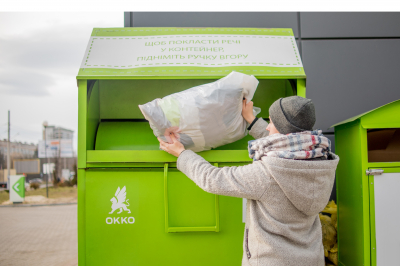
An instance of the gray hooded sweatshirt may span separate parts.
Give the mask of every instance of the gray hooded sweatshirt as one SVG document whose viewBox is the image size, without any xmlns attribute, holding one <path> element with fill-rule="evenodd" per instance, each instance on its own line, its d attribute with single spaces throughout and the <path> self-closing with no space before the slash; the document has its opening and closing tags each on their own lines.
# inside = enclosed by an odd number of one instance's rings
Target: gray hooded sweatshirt
<svg viewBox="0 0 400 266">
<path fill-rule="evenodd" d="M 185 150 L 178 158 L 177 168 L 185 174 L 205 191 L 215 194 L 244 198 L 248 199 L 245 232 L 244 237 L 242 266 L 324 266 L 324 254 L 320 219 L 318 213 L 322 211 L 328 202 L 333 185 L 339 157 L 332 153 L 333 160 L 295 160 L 272 157 L 245 166 L 216 168 L 197 154 L 189 150 Z M 256 139 L 269 135 L 266 129 L 268 123 L 260 118 L 253 126 L 249 133 Z"/>
</svg>

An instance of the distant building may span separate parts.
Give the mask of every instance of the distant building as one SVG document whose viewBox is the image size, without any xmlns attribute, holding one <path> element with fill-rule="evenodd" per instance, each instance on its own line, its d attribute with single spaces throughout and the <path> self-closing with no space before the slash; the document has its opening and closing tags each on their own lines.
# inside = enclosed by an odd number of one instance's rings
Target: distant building
<svg viewBox="0 0 400 266">
<path fill-rule="evenodd" d="M 47 157 L 53 158 L 58 157 L 65 158 L 71 158 L 76 157 L 73 150 L 73 135 L 74 131 L 60 127 L 52 126 L 47 126 L 43 131 L 43 135 L 42 133 L 43 140 L 39 140 L 38 153 L 38 158 L 49 158 Z"/>
<path fill-rule="evenodd" d="M 45 135 L 47 140 L 54 139 L 73 139 L 73 135 L 74 131 L 60 127 L 52 126 L 47 126 L 45 131 L 43 128 L 43 140 L 45 140 Z"/>
<path fill-rule="evenodd" d="M 26 159 L 37 158 L 37 154 L 38 146 L 32 143 L 28 144 L 29 143 L 15 142 L 10 142 L 10 169 L 13 169 L 13 161 L 19 159 Z M 0 183 L 5 182 L 7 179 L 3 176 L 5 175 L 3 169 L 7 169 L 7 151 L 8 153 L 7 142 L 9 142 L 5 139 L 0 141 Z M 13 174 L 13 170 L 11 170 L 10 173 Z"/>
<path fill-rule="evenodd" d="M 37 158 L 37 151 L 38 147 L 37 144 L 29 143 L 31 144 L 19 142 L 10 142 L 10 156 L 11 162 L 15 159 L 22 159 Z M 7 168 L 7 141 L 5 138 L 4 140 L 0 140 L 0 169 L 3 168 Z"/>
<path fill-rule="evenodd" d="M 76 155 L 73 150 L 73 135 L 74 131 L 65 128 L 54 126 L 47 126 L 42 133 L 42 139 L 39 143 L 39 150 L 38 154 L 41 162 L 41 172 L 43 172 L 43 164 L 46 163 L 55 164 L 55 176 L 51 174 L 50 180 L 55 177 L 60 180 L 64 180 L 70 177 L 63 177 L 69 173 L 74 172 L 77 161 Z"/>
</svg>

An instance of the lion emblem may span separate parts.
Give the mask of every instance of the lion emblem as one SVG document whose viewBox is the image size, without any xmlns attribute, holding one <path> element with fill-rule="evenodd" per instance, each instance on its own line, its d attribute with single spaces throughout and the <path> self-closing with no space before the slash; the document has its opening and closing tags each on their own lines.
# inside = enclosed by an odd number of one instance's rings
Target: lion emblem
<svg viewBox="0 0 400 266">
<path fill-rule="evenodd" d="M 112 207 L 111 205 L 112 211 L 108 214 L 112 214 L 115 210 L 119 209 L 120 210 L 117 214 L 121 213 L 123 211 L 128 211 L 128 213 L 131 213 L 131 211 L 126 207 L 129 206 L 129 202 L 128 204 L 129 199 L 126 200 L 126 187 L 125 185 L 121 190 L 119 186 L 115 194 L 115 198 L 114 196 L 110 201 L 112 202 Z M 124 202 L 126 201 L 126 205 Z"/>
</svg>

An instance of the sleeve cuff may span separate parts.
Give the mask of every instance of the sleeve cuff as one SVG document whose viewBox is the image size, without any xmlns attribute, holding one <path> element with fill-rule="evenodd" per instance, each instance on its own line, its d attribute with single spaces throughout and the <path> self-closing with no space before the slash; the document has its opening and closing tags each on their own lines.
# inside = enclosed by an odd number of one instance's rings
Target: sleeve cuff
<svg viewBox="0 0 400 266">
<path fill-rule="evenodd" d="M 258 118 L 256 117 L 252 122 L 247 129 L 247 130 L 251 130 L 251 129 L 256 122 L 257 122 Z"/>
<path fill-rule="evenodd" d="M 269 135 L 269 132 L 265 129 L 268 127 L 268 123 L 264 120 L 265 119 L 259 118 L 253 125 L 250 131 L 248 133 L 256 139 L 257 139 L 265 137 Z"/>
</svg>

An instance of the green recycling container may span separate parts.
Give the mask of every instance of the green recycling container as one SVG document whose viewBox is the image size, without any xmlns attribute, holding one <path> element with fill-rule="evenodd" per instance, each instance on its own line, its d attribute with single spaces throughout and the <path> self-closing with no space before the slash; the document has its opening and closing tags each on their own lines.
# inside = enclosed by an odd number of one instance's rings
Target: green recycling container
<svg viewBox="0 0 400 266">
<path fill-rule="evenodd" d="M 335 144 L 336 152 L 341 159 L 336 172 L 336 181 L 338 208 L 338 237 L 339 265 L 354 266 L 374 266 L 399 265 L 398 250 L 400 243 L 400 236 L 399 223 L 400 215 L 398 211 L 400 179 L 400 100 L 398 100 L 344 121 L 335 125 Z"/>
<path fill-rule="evenodd" d="M 260 82 L 253 99 L 254 105 L 262 109 L 259 116 L 268 119 L 268 109 L 273 102 L 281 97 L 296 95 L 305 97 L 305 75 L 292 29 L 230 28 L 94 28 L 77 77 L 79 97 L 78 140 L 78 257 L 80 266 L 87 265 L 186 265 L 241 265 L 244 229 L 245 199 L 214 195 L 203 191 L 181 172 L 176 169 L 176 158 L 159 149 L 159 143 L 139 109 L 138 105 L 199 85 L 215 81 L 234 71 L 256 76 Z M 247 142 L 253 138 L 247 136 L 239 141 L 199 154 L 217 167 L 245 165 L 251 163 L 247 150 Z"/>
</svg>

